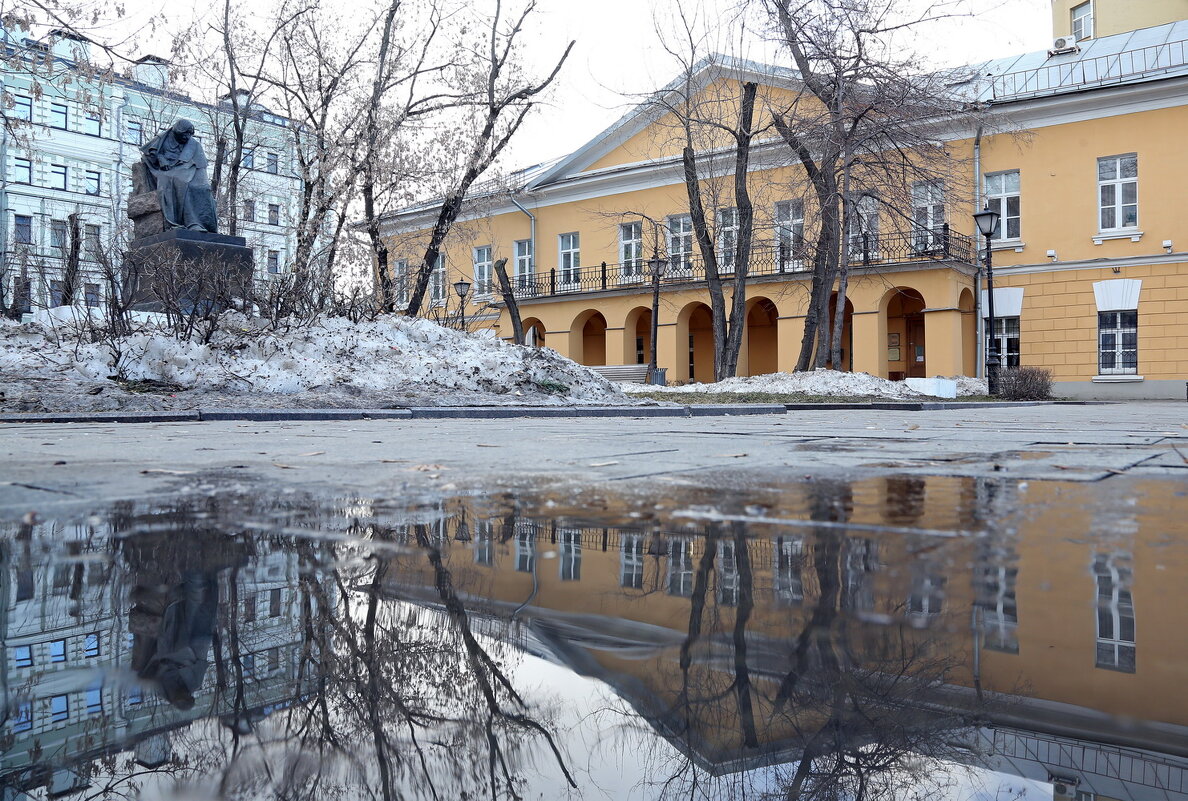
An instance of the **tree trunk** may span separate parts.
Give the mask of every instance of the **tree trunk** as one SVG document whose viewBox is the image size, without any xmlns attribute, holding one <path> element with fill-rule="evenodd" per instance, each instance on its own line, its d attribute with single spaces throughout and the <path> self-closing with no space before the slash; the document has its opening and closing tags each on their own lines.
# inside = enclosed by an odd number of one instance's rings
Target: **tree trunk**
<svg viewBox="0 0 1188 801">
<path fill-rule="evenodd" d="M 69 240 L 68 249 L 65 261 L 61 305 L 70 306 L 74 304 L 81 263 L 81 253 L 83 242 L 82 229 L 78 212 L 68 215 L 68 234 Z"/>
<path fill-rule="evenodd" d="M 506 270 L 507 258 L 500 258 L 494 262 L 493 267 L 499 282 L 501 294 L 504 300 L 512 325 L 514 344 L 523 345 L 525 340 L 523 325 L 513 287 Z"/>
<path fill-rule="evenodd" d="M 735 152 L 734 190 L 738 231 L 736 236 L 734 260 L 735 276 L 727 340 L 722 352 L 722 365 L 716 371 L 717 380 L 735 376 L 746 323 L 746 282 L 749 271 L 754 212 L 748 186 L 748 174 L 755 100 L 757 92 L 757 84 L 750 82 L 743 85 Z"/>
</svg>

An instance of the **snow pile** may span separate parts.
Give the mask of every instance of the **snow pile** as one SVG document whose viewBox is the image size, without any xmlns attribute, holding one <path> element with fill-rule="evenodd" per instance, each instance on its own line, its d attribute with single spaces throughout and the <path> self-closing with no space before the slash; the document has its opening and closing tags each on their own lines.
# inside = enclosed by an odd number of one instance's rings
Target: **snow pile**
<svg viewBox="0 0 1188 801">
<path fill-rule="evenodd" d="M 640 385 L 622 385 L 627 393 L 659 391 L 678 395 L 682 393 L 755 393 L 792 394 L 816 396 L 871 397 L 902 399 L 919 399 L 925 396 L 901 382 L 875 377 L 869 374 L 818 369 L 810 372 L 788 373 L 776 373 L 746 377 L 736 377 L 713 383 L 663 387 Z M 986 394 L 984 380 L 958 377 L 958 395 Z"/>
<path fill-rule="evenodd" d="M 82 344 L 64 320 L 47 319 L 22 325 L 7 321 L 0 325 L 0 375 L 7 398 L 0 408 L 12 412 L 16 395 L 25 408 L 35 410 L 121 408 L 191 408 L 216 405 L 361 407 L 402 405 L 533 404 L 631 404 L 618 386 L 550 350 L 510 345 L 489 333 L 465 334 L 426 320 L 389 315 L 367 323 L 332 318 L 286 331 L 265 331 L 243 316 L 228 316 L 208 344 L 180 341 L 166 332 L 147 330 L 110 343 Z M 147 399 L 121 391 L 130 381 L 155 387 L 157 394 Z M 113 363 L 113 351 L 119 349 L 118 363 Z M 124 384 L 108 380 L 115 373 Z"/>
</svg>

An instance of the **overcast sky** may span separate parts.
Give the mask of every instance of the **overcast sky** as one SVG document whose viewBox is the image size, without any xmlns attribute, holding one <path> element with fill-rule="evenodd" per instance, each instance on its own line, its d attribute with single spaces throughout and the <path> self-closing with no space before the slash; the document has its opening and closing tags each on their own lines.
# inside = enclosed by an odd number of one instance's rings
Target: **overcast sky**
<svg viewBox="0 0 1188 801">
<path fill-rule="evenodd" d="M 676 2 L 695 8 L 723 32 L 737 27 L 718 22 L 729 19 L 739 0 L 538 0 L 538 12 L 529 39 L 531 60 L 542 74 L 553 65 L 569 40 L 576 40 L 575 48 L 558 79 L 549 104 L 527 123 L 509 150 L 505 163 L 508 168 L 523 167 L 563 155 L 583 145 L 624 114 L 637 98 L 668 83 L 679 73 L 679 66 L 660 44 L 657 28 L 674 32 L 679 28 L 672 15 Z M 1050 0 L 964 0 L 972 16 L 929 24 L 919 44 L 938 66 L 953 66 L 1045 48 L 1051 41 Z M 153 33 L 141 29 L 134 49 L 166 56 L 171 29 L 183 26 L 190 7 L 172 0 L 125 0 L 122 18 L 106 36 L 101 28 L 93 31 L 98 38 L 119 39 L 119 30 L 129 31 L 154 15 L 168 16 L 170 24 Z M 761 61 L 773 55 L 762 46 L 753 44 L 743 53 Z M 261 0 L 240 0 L 248 6 L 265 3 Z M 900 0 L 908 4 L 937 0 Z M 737 50 L 724 43 L 720 50 Z"/>
<path fill-rule="evenodd" d="M 664 16 L 671 7 L 671 0 L 539 0 L 541 36 L 536 45 L 545 57 L 551 50 L 557 54 L 570 38 L 578 42 L 560 77 L 551 107 L 542 111 L 526 128 L 512 151 L 508 166 L 525 166 L 569 153 L 587 142 L 625 113 L 632 103 L 631 98 L 663 86 L 678 75 L 679 67 L 659 44 L 653 15 L 661 15 L 661 22 L 676 30 L 676 24 Z M 953 66 L 1047 48 L 1051 39 L 1050 0 L 970 0 L 973 17 L 936 23 L 928 28 L 926 47 L 938 65 Z M 700 0 L 710 19 L 726 19 L 737 0 Z M 758 48 L 752 57 L 762 60 L 765 54 Z"/>
</svg>

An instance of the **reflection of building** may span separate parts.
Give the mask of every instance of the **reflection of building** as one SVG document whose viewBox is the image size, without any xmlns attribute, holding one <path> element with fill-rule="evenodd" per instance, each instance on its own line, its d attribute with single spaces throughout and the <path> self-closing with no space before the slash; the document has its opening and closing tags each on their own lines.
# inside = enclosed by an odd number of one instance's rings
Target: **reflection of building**
<svg viewBox="0 0 1188 801">
<path fill-rule="evenodd" d="M 465 518 L 483 537 L 464 542 L 449 536 L 450 518 L 440 538 L 454 584 L 474 614 L 515 620 L 516 639 L 542 643 L 572 668 L 608 683 L 662 732 L 687 747 L 707 770 L 729 770 L 796 756 L 797 727 L 774 713 L 773 699 L 796 657 L 798 639 L 813 624 L 838 633 L 837 621 L 846 620 L 850 647 L 870 664 L 891 665 L 911 654 L 933 653 L 946 659 L 944 686 L 917 701 L 937 710 L 971 709 L 976 686 L 993 699 L 982 743 L 994 745 L 993 767 L 1042 781 L 1061 779 L 1083 799 L 1188 798 L 1188 699 L 1179 691 L 1186 654 L 1180 580 L 1188 564 L 1182 545 L 1162 542 L 1177 504 L 1171 488 L 1158 484 L 1081 490 L 1030 484 L 1030 508 L 1047 510 L 1035 517 L 1007 513 L 998 528 L 979 522 L 1015 485 L 989 480 L 923 479 L 911 490 L 913 526 L 923 534 L 876 530 L 894 519 L 903 526 L 903 504 L 888 501 L 904 487 L 880 478 L 850 485 L 842 520 L 807 487 L 785 489 L 770 515 L 805 520 L 796 527 L 749 521 L 742 549 L 733 530 L 716 524 L 576 526 L 570 521 Z M 746 659 L 762 748 L 748 752 L 734 692 L 739 620 L 745 609 Z M 1095 524 L 1090 508 L 1081 491 L 1142 499 L 1128 509 L 1133 528 L 1119 537 Z M 430 576 L 417 561 L 395 561 L 387 590 L 398 597 L 432 603 L 439 599 Z M 691 686 L 678 667 L 693 630 Z M 712 564 L 706 564 L 707 531 L 716 532 Z M 690 696 L 704 700 L 690 710 L 677 701 Z M 807 664 L 820 674 L 820 659 L 811 652 Z M 837 616 L 821 616 L 825 597 Z M 1084 531 L 1084 540 L 1068 539 L 1068 531 Z M 981 536 L 937 536 L 972 531 Z"/>
<path fill-rule="evenodd" d="M 63 304 L 65 262 L 72 246 L 72 222 L 77 222 L 81 272 L 75 291 L 74 305 L 98 306 L 109 293 L 110 267 L 119 270 L 121 255 L 131 234 L 125 206 L 131 190 L 130 168 L 140 157 L 139 148 L 180 117 L 192 120 L 214 171 L 219 140 L 228 138 L 230 103 L 215 105 L 198 102 L 169 88 L 169 64 L 150 55 L 136 62 L 130 76 L 101 80 L 91 68 L 74 66 L 89 59 L 92 45 L 78 36 L 53 34 L 41 42 L 24 38 L 24 31 L 0 31 L 10 54 L 6 59 L 3 92 L 6 132 L 0 143 L 0 162 L 4 169 L 0 184 L 0 277 L 4 281 L 3 303 L 21 311 Z M 255 251 L 256 274 L 261 278 L 284 271 L 294 249 L 293 204 L 300 191 L 290 121 L 253 104 L 247 123 L 247 148 L 239 200 L 240 233 Z M 220 230 L 227 233 L 227 211 L 220 209 Z M 29 69 L 15 69 L 22 59 Z"/>
<path fill-rule="evenodd" d="M 298 553 L 261 538 L 252 561 L 244 559 L 243 544 L 182 509 L 149 514 L 127 509 L 100 525 L 33 524 L 9 530 L 0 546 L 0 578 L 3 699 L 9 716 L 0 728 L 0 786 L 47 787 L 51 794 L 86 785 L 87 762 L 112 751 L 132 750 L 140 763 L 154 766 L 172 761 L 176 750 L 171 739 L 193 721 L 213 716 L 242 732 L 273 710 L 285 706 L 303 693 L 302 658 L 312 658 L 297 595 Z M 216 583 L 220 616 L 215 625 L 218 645 L 195 655 L 205 666 L 191 704 L 166 701 L 159 681 L 138 677 L 132 666 L 150 628 L 157 626 L 140 611 L 160 594 L 175 609 L 183 600 L 182 577 L 205 573 Z M 146 578 L 144 564 L 152 564 L 152 578 Z"/>
<path fill-rule="evenodd" d="M 962 100 L 987 106 L 991 122 L 954 133 L 951 145 L 961 160 L 944 178 L 920 176 L 857 201 L 847 254 L 852 266 L 843 322 L 842 364 L 834 366 L 889 378 L 976 373 L 985 324 L 971 213 L 987 204 L 1003 215 L 992 245 L 996 267 L 995 332 L 1005 364 L 1051 369 L 1060 395 L 1180 398 L 1186 365 L 1180 334 L 1188 305 L 1187 236 L 1176 201 L 1187 178 L 1178 137 L 1186 124 L 1185 81 L 1188 74 L 1188 10 L 1179 0 L 1059 0 L 1054 3 L 1054 35 L 1081 41 L 970 67 L 974 77 L 954 85 Z M 759 84 L 750 182 L 756 220 L 739 375 L 753 375 L 794 368 L 809 308 L 807 241 L 814 239 L 818 213 L 805 177 L 763 110 L 806 103 L 794 69 L 719 58 L 676 80 L 574 153 L 512 175 L 509 184 L 476 201 L 432 274 L 431 299 L 443 304 L 456 277 L 473 281 L 479 305 L 495 304 L 499 316 L 489 323 L 509 338 L 512 324 L 492 283 L 492 261 L 505 257 L 526 328 L 548 346 L 586 365 L 644 364 L 652 347 L 650 256 L 666 256 L 655 347 L 669 381 L 713 380 L 712 333 L 701 247 L 696 243 L 682 169 L 683 129 L 669 109 L 688 102 L 692 115 L 734 129 L 743 82 Z M 740 225 L 728 168 L 703 168 L 714 176 L 703 181 L 709 236 L 728 280 Z M 424 203 L 389 219 L 397 281 L 420 257 L 437 208 Z M 729 164 L 727 138 L 705 136 L 704 160 Z"/>
</svg>

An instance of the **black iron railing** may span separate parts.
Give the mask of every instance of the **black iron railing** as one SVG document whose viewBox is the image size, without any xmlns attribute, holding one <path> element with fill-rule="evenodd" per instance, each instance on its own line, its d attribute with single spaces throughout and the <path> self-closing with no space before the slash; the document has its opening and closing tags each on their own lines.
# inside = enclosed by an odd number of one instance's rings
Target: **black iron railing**
<svg viewBox="0 0 1188 801">
<path fill-rule="evenodd" d="M 948 262 L 973 265 L 976 253 L 972 238 L 950 230 L 947 224 L 939 228 L 908 233 L 878 236 L 866 234 L 851 238 L 849 257 L 851 265 L 860 267 Z M 532 274 L 515 276 L 512 280 L 517 298 L 531 298 L 650 287 L 652 280 L 647 261 L 642 259 L 618 264 L 604 262 L 597 265 L 571 268 L 554 268 Z M 795 242 L 781 243 L 763 242 L 753 247 L 747 278 L 784 275 L 793 278 L 809 275 L 812 268 L 811 257 L 807 248 Z M 705 265 L 699 255 L 673 257 L 668 263 L 661 281 L 664 286 L 705 282 Z M 719 272 L 723 278 L 734 278 L 732 258 L 719 257 Z"/>
</svg>

